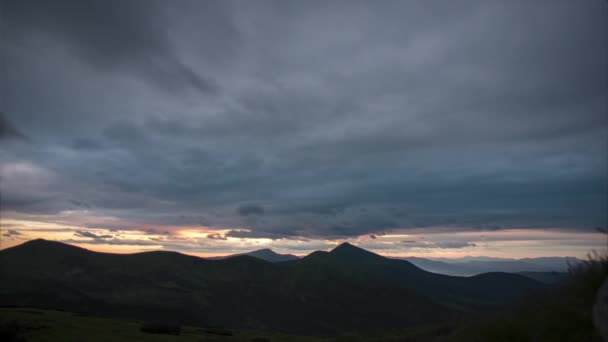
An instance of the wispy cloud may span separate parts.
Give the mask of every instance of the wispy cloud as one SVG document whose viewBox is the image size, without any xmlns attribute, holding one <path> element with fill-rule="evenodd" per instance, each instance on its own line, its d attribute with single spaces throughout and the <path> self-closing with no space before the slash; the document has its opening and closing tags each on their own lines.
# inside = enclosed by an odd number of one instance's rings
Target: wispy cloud
<svg viewBox="0 0 608 342">
<path fill-rule="evenodd" d="M 83 237 L 95 239 L 111 239 L 115 236 L 107 234 L 99 235 L 98 235 L 89 231 L 85 231 L 81 230 L 82 231 L 76 231 L 74 234 L 74 236 L 81 237 Z"/>
<path fill-rule="evenodd" d="M 23 234 L 16 230 L 9 230 L 2 234 L 2 236 L 12 238 L 10 237 L 22 236 Z"/>
</svg>

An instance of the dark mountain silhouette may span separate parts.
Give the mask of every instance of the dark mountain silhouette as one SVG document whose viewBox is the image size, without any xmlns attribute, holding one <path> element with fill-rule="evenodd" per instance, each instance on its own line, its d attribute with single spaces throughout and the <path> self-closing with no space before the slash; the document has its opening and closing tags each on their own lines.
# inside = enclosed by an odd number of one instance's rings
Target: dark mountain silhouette
<svg viewBox="0 0 608 342">
<path fill-rule="evenodd" d="M 57 242 L 36 240 L 0 251 L 0 305 L 30 306 L 62 309 L 99 315 L 145 319 L 171 319 L 186 323 L 244 328 L 266 329 L 300 333 L 327 333 L 346 331 L 398 328 L 459 318 L 493 309 L 512 302 L 530 290 L 544 287 L 541 283 L 519 275 L 502 273 L 488 273 L 469 278 L 448 276 L 427 272 L 404 260 L 389 259 L 345 243 L 328 252 L 314 252 L 304 258 L 275 263 L 244 255 L 218 260 L 209 260 L 173 252 L 150 252 L 131 254 L 117 254 L 99 253 Z"/>
<path fill-rule="evenodd" d="M 518 274 L 522 275 L 540 282 L 548 284 L 560 284 L 568 279 L 568 272 L 518 272 Z"/>
<path fill-rule="evenodd" d="M 291 254 L 281 254 L 277 253 L 270 249 L 262 249 L 254 251 L 244 254 L 246 255 L 254 257 L 271 262 L 279 262 L 299 259 L 299 257 Z"/>
<path fill-rule="evenodd" d="M 299 257 L 295 255 L 291 254 L 281 254 L 277 253 L 270 249 L 262 249 L 253 251 L 246 253 L 236 254 L 227 256 L 219 257 L 212 257 L 207 259 L 215 260 L 224 259 L 233 257 L 238 256 L 244 256 L 242 255 L 250 256 L 270 262 L 280 262 L 294 260 L 299 259 Z"/>
</svg>

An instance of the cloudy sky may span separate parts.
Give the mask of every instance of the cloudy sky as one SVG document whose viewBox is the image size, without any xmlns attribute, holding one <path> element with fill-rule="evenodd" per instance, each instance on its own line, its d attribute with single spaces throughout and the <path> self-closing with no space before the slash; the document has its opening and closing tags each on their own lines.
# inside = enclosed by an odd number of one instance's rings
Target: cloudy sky
<svg viewBox="0 0 608 342">
<path fill-rule="evenodd" d="M 595 228 L 606 226 L 608 129 L 608 4 L 603 0 L 565 1 L 193 1 L 1 0 L 2 60 L 0 122 L 1 249 L 37 237 L 60 240 L 103 251 L 131 252 L 153 249 L 177 250 L 198 255 L 219 255 L 265 247 L 297 254 L 329 248 L 344 239 L 386 255 L 479 255 L 502 256 L 582 255 L 606 244 Z"/>
</svg>

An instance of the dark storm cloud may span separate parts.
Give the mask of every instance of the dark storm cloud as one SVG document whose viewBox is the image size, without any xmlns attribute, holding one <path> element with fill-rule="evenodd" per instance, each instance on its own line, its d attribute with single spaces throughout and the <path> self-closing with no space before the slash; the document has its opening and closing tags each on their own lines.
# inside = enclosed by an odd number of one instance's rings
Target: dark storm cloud
<svg viewBox="0 0 608 342">
<path fill-rule="evenodd" d="M 94 140 L 89 138 L 78 138 L 73 141 L 72 146 L 74 149 L 81 150 L 87 150 L 91 151 L 100 150 L 103 148 L 103 145 L 97 141 Z"/>
<path fill-rule="evenodd" d="M 168 19 L 161 2 L 132 0 L 110 3 L 91 0 L 68 0 L 50 1 L 28 0 L 21 1 L 9 0 L 3 2 L 3 17 L 6 25 L 13 35 L 20 37 L 29 35 L 48 36 L 65 44 L 74 54 L 93 67 L 102 71 L 106 70 L 120 72 L 132 73 L 149 81 L 162 88 L 173 91 L 180 91 L 187 87 L 206 93 L 215 91 L 217 86 L 213 81 L 203 76 L 183 63 L 176 54 L 167 31 Z"/>
<path fill-rule="evenodd" d="M 259 215 L 263 215 L 264 213 L 264 208 L 258 205 L 244 205 L 237 208 L 237 213 L 241 216 Z"/>
<path fill-rule="evenodd" d="M 281 239 L 306 240 L 301 238 L 294 234 L 294 231 L 291 229 L 285 229 L 285 232 L 274 232 L 261 229 L 259 230 L 250 230 L 237 229 L 231 230 L 225 234 L 225 237 L 244 238 L 263 238 L 276 240 Z"/>
<path fill-rule="evenodd" d="M 4 113 L 0 112 L 0 142 L 10 140 L 22 140 L 26 139 L 25 135 L 16 129 L 8 120 L 5 116 Z"/>
<path fill-rule="evenodd" d="M 188 1 L 178 2 L 108 1 L 52 2 L 8 1 L 3 9 L 7 30 L 6 63 L 6 121 L 36 139 L 37 144 L 12 144 L 2 151 L 3 210 L 35 216 L 83 210 L 93 217 L 114 217 L 116 227 L 195 226 L 230 229 L 224 237 L 286 239 L 320 237 L 376 236 L 395 229 L 423 227 L 478 230 L 535 227 L 557 227 L 580 229 L 605 225 L 607 52 L 606 4 L 600 1 L 579 2 L 467 1 L 436 3 L 407 1 L 365 2 L 270 2 Z M 217 96 L 193 96 L 191 89 Z M 90 227 L 110 226 L 91 219 Z M 206 241 L 222 237 L 211 234 Z"/>
</svg>

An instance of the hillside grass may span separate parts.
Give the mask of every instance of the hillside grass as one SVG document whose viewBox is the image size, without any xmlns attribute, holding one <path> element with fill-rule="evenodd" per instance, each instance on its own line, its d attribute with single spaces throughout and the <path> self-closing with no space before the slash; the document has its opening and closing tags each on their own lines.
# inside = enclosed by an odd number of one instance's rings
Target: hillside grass
<svg viewBox="0 0 608 342">
<path fill-rule="evenodd" d="M 5 342 L 20 341 L 45 342 L 49 341 L 76 342 L 85 341 L 90 342 L 115 341 L 119 342 L 138 341 L 196 342 L 209 341 L 223 341 L 227 342 L 238 341 L 263 342 L 268 341 L 325 341 L 321 338 L 292 336 L 280 334 L 241 330 L 188 326 L 182 326 L 179 335 L 147 333 L 141 331 L 142 326 L 146 326 L 146 322 L 134 320 L 123 320 L 84 316 L 74 313 L 61 311 L 30 308 L 0 308 L 0 340 Z"/>
</svg>

